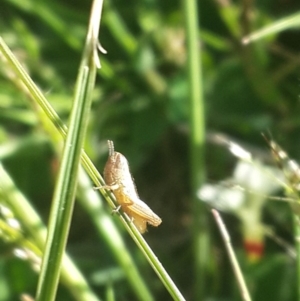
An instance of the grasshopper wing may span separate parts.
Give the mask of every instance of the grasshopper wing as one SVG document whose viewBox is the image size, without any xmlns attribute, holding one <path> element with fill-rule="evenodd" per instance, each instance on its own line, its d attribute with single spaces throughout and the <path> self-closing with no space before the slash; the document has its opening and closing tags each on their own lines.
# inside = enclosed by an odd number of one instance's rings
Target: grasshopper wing
<svg viewBox="0 0 300 301">
<path fill-rule="evenodd" d="M 151 210 L 149 206 L 147 206 L 144 202 L 139 199 L 137 199 L 133 201 L 133 204 L 129 205 L 126 209 L 131 212 L 128 214 L 132 216 L 135 215 L 136 219 L 138 217 L 141 219 L 146 220 L 144 221 L 154 226 L 158 226 L 160 225 L 162 221 L 159 216 L 158 216 Z"/>
</svg>

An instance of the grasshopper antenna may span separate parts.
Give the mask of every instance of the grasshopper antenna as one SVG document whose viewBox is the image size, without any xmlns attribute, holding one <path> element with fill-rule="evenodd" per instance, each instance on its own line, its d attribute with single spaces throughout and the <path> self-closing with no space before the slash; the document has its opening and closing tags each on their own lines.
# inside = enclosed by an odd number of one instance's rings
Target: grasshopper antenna
<svg viewBox="0 0 300 301">
<path fill-rule="evenodd" d="M 109 156 L 112 156 L 114 153 L 114 145 L 112 140 L 107 140 L 109 152 Z"/>
</svg>

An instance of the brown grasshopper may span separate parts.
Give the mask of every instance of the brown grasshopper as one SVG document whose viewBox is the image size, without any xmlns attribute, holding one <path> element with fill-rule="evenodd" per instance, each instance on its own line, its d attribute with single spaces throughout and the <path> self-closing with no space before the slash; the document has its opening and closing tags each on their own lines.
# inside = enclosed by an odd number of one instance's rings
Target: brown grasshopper
<svg viewBox="0 0 300 301">
<path fill-rule="evenodd" d="M 113 141 L 108 140 L 109 156 L 104 169 L 104 178 L 106 185 L 101 187 L 112 191 L 119 205 L 119 207 L 114 211 L 117 211 L 121 208 L 132 220 L 134 224 L 141 233 L 144 233 L 147 229 L 147 223 L 153 226 L 159 226 L 162 222 L 161 218 L 154 213 L 147 204 L 144 203 L 139 197 L 133 180 L 131 176 L 127 159 L 120 153 L 114 151 Z"/>
</svg>

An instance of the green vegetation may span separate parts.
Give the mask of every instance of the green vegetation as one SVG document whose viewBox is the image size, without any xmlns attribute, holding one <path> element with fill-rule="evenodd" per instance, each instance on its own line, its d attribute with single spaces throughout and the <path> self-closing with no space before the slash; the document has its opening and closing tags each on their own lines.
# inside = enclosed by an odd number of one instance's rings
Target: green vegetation
<svg viewBox="0 0 300 301">
<path fill-rule="evenodd" d="M 300 5 L 273 1 L 226 3 L 222 1 L 195 1 L 105 1 L 103 11 L 94 7 L 94 23 L 88 25 L 92 3 L 63 1 L 3 0 L 0 5 L 0 301 L 19 300 L 21 294 L 29 294 L 38 301 L 65 300 L 249 300 L 248 296 L 241 297 L 240 288 L 245 291 L 243 276 L 252 300 L 300 300 L 300 243 L 295 243 L 293 237 L 299 234 L 297 170 L 281 172 L 286 162 L 272 160 L 271 150 L 260 133 L 279 143 L 299 162 L 299 45 Z M 164 220 L 158 228 L 148 226 L 148 232 L 142 236 L 123 212 L 111 214 L 116 205 L 115 199 L 109 191 L 92 189 L 103 185 L 102 173 L 107 157 L 107 139 L 113 140 L 117 150 L 127 157 L 140 197 Z M 199 199 L 199 190 L 206 183 L 216 184 L 224 179 L 228 180 L 210 202 L 220 209 L 229 233 L 235 255 L 228 259 L 229 237 L 223 242 L 209 205 Z M 254 168 L 243 177 L 233 165 L 236 160 L 226 149 L 233 146 L 226 137 L 240 142 L 255 155 L 251 158 L 242 158 Z M 226 195 L 234 191 L 233 183 L 249 189 L 242 193 L 244 203 L 228 208 Z M 271 201 L 264 194 L 286 193 L 293 203 Z M 99 36 L 100 48 L 95 38 L 99 27 L 101 23 Z M 49 230 L 46 246 L 46 224 Z M 254 177 L 261 185 L 252 184 Z M 42 254 L 45 258 L 40 273 Z M 230 261 L 235 263 L 235 271 L 231 268 Z M 62 256 L 65 246 L 68 255 Z M 230 201 L 238 200 L 231 196 Z"/>
</svg>

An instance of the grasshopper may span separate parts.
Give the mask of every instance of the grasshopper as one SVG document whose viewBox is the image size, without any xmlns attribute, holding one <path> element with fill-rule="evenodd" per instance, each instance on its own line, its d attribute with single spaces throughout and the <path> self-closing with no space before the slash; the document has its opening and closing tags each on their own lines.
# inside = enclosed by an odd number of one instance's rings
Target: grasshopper
<svg viewBox="0 0 300 301">
<path fill-rule="evenodd" d="M 156 227 L 160 225 L 162 221 L 161 218 L 154 213 L 147 204 L 140 200 L 133 180 L 130 171 L 127 159 L 120 153 L 114 151 L 114 145 L 112 140 L 108 140 L 109 156 L 104 169 L 104 178 L 106 185 L 101 188 L 110 189 L 113 193 L 119 206 L 115 211 L 118 211 L 120 208 L 130 217 L 140 233 L 144 233 L 147 229 L 147 223 Z"/>
</svg>

